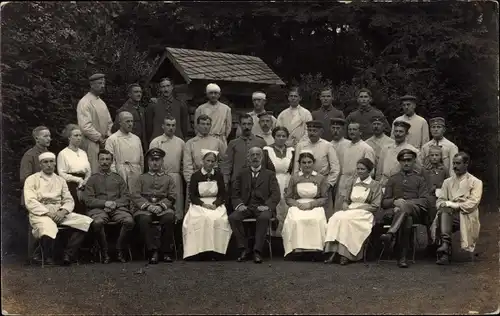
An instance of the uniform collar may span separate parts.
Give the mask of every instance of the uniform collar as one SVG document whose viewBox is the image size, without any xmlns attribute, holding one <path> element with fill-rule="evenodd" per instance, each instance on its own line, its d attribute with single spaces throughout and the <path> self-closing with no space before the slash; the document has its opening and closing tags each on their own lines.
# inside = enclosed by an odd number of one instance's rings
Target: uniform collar
<svg viewBox="0 0 500 316">
<path fill-rule="evenodd" d="M 247 137 L 243 135 L 243 134 L 239 136 L 240 138 L 245 140 L 247 139 L 251 139 L 255 138 L 255 136 L 253 133 L 251 134 Z"/>
<path fill-rule="evenodd" d="M 359 176 L 354 183 L 356 184 L 364 184 L 368 185 L 372 182 L 372 178 L 370 176 L 368 177 L 364 180 L 362 181 Z"/>
<path fill-rule="evenodd" d="M 316 176 L 317 174 L 317 172 L 313 170 L 311 174 L 312 176 Z M 304 176 L 304 173 L 301 171 L 298 172 L 299 176 Z"/>
<path fill-rule="evenodd" d="M 160 171 L 156 173 L 155 173 L 151 171 L 147 172 L 151 175 L 156 176 L 154 175 L 159 176 L 164 175 L 165 173 L 164 171 Z"/>
<path fill-rule="evenodd" d="M 261 171 L 262 167 L 262 166 L 257 167 L 259 168 L 255 168 L 251 166 L 250 168 L 253 173 L 257 173 Z"/>
<path fill-rule="evenodd" d="M 40 171 L 40 177 L 44 179 L 45 180 L 49 180 L 53 179 L 56 174 L 54 173 L 53 173 L 50 175 L 45 174 L 43 171 Z"/>
<path fill-rule="evenodd" d="M 207 172 L 202 166 L 201 171 L 201 172 L 203 175 L 207 175 L 208 174 L 213 176 L 215 174 L 215 170 L 213 169 L 209 172 Z"/>
</svg>

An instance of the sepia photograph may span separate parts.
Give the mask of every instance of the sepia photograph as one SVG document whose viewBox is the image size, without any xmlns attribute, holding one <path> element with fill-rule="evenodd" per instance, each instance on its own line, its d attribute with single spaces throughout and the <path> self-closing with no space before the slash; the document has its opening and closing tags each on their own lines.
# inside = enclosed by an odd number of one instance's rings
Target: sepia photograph
<svg viewBox="0 0 500 316">
<path fill-rule="evenodd" d="M 500 313 L 500 226 L 499 1 L 333 0 L 329 1 L 10 1 L 0 2 L 1 128 L 1 315 L 194 315 L 198 314 L 457 315 L 491 315 Z"/>
</svg>

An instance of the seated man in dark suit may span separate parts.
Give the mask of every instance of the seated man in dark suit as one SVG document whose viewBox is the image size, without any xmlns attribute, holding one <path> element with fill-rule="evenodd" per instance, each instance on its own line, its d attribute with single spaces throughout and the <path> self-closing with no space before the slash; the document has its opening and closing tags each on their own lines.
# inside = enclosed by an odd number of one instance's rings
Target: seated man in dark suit
<svg viewBox="0 0 500 316">
<path fill-rule="evenodd" d="M 415 171 L 416 153 L 409 149 L 403 149 L 398 153 L 397 158 L 401 166 L 401 171 L 390 177 L 385 187 L 385 191 L 382 202 L 382 209 L 376 215 L 376 219 L 378 223 L 383 224 L 392 223 L 388 231 L 380 237 L 381 241 L 388 245 L 392 243 L 397 237 L 400 252 L 399 255 L 398 266 L 402 268 L 408 268 L 406 256 L 410 245 L 411 231 L 412 224 L 428 225 L 428 211 L 430 204 L 429 199 L 430 195 L 428 187 L 424 178 Z"/>
<path fill-rule="evenodd" d="M 241 170 L 231 184 L 232 192 L 232 203 L 235 211 L 229 217 L 230 225 L 238 244 L 239 249 L 243 250 L 237 262 L 242 262 L 248 258 L 251 252 L 248 248 L 243 224 L 243 220 L 249 218 L 256 218 L 255 246 L 254 244 L 254 263 L 262 263 L 261 254 L 268 228 L 270 220 L 275 209 L 280 200 L 280 189 L 274 172 L 269 170 L 262 166 L 263 152 L 261 148 L 257 147 L 252 147 L 248 153 L 249 163 L 250 167 L 246 167 Z"/>
</svg>

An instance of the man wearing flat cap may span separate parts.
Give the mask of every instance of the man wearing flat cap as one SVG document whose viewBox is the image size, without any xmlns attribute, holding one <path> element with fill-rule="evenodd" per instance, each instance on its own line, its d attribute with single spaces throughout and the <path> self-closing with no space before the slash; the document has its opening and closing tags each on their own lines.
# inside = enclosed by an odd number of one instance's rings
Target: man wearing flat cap
<svg viewBox="0 0 500 316">
<path fill-rule="evenodd" d="M 373 134 L 370 138 L 366 140 L 366 143 L 371 146 L 374 150 L 376 155 L 375 166 L 377 166 L 380 156 L 382 148 L 383 148 L 389 145 L 394 144 L 394 139 L 391 138 L 384 133 L 384 118 L 380 116 L 374 116 L 371 121 Z M 376 174 L 376 168 L 375 171 Z"/>
<path fill-rule="evenodd" d="M 425 180 L 422 176 L 415 172 L 415 165 L 417 153 L 410 149 L 402 149 L 397 155 L 397 159 L 400 165 L 401 171 L 390 177 L 386 184 L 382 202 L 382 208 L 375 216 L 376 222 L 381 225 L 387 224 L 391 225 L 388 231 L 380 236 L 381 241 L 385 243 L 386 247 L 391 246 L 396 242 L 398 246 L 398 266 L 402 268 L 408 268 L 407 257 L 410 246 L 411 230 L 413 224 L 429 225 L 428 211 L 430 206 L 430 192 Z"/>
<path fill-rule="evenodd" d="M 149 172 L 140 175 L 131 192 L 131 197 L 134 208 L 134 217 L 145 242 L 148 253 L 150 264 L 157 264 L 159 260 L 159 250 L 162 254 L 162 261 L 167 262 L 172 262 L 172 247 L 175 219 L 174 205 L 177 198 L 176 194 L 175 181 L 167 174 L 162 170 L 163 160 L 166 154 L 162 149 L 156 148 L 152 148 L 146 153 L 146 157 L 149 168 Z M 158 241 L 155 237 L 155 228 L 152 224 L 153 221 L 158 221 L 161 228 L 161 235 Z"/>
<path fill-rule="evenodd" d="M 105 88 L 105 74 L 95 74 L 89 77 L 90 87 L 90 91 L 78 102 L 77 109 L 77 114 L 78 124 L 83 134 L 82 147 L 86 152 L 91 166 L 92 173 L 98 172 L 99 168 L 98 157 L 99 150 L 104 147 L 106 139 L 111 135 L 111 131 L 113 124 L 107 105 L 100 97 Z"/>
<path fill-rule="evenodd" d="M 446 130 L 445 119 L 441 117 L 435 117 L 429 120 L 430 128 L 432 139 L 428 142 L 423 145 L 420 154 L 420 159 L 425 167 L 429 162 L 429 158 L 430 148 L 434 146 L 441 148 L 443 163 L 445 167 L 449 170 L 449 174 L 453 176 L 453 163 L 452 165 L 453 158 L 459 151 L 458 147 L 451 141 L 444 137 L 444 134 Z"/>
<path fill-rule="evenodd" d="M 329 218 L 333 213 L 333 189 L 337 183 L 340 172 L 340 166 L 336 151 L 331 143 L 321 138 L 323 130 L 323 125 L 321 121 L 312 120 L 306 123 L 308 137 L 296 145 L 295 152 L 298 153 L 307 150 L 311 151 L 316 160 L 313 169 L 317 172 L 326 177 L 329 185 L 327 202 L 324 208 L 326 217 Z M 293 175 L 299 172 L 299 155 L 295 155 L 294 162 Z"/>
<path fill-rule="evenodd" d="M 397 156 L 402 149 L 409 149 L 418 154 L 419 150 L 407 142 L 406 138 L 411 125 L 404 121 L 396 121 L 394 124 L 394 138 L 395 142 L 382 148 L 376 171 L 376 180 L 380 182 L 383 187 L 388 179 L 393 175 L 397 173 L 402 169 L 397 159 Z M 417 172 L 421 172 L 421 163 L 418 157 L 417 158 L 415 166 Z"/>
<path fill-rule="evenodd" d="M 271 133 L 264 132 L 259 122 L 259 115 L 263 115 L 267 114 L 270 115 L 269 119 L 271 120 L 270 125 L 268 131 L 272 131 L 276 125 L 277 120 L 274 116 L 272 112 L 265 110 L 266 98 L 266 93 L 259 91 L 257 91 L 252 94 L 252 100 L 254 108 L 253 112 L 247 112 L 253 119 L 254 124 L 251 132 L 255 135 L 262 136 L 265 140 L 267 135 Z M 236 137 L 240 136 L 242 131 L 239 125 L 236 132 Z"/>
<path fill-rule="evenodd" d="M 416 148 L 420 150 L 422 146 L 429 141 L 429 126 L 427 122 L 424 118 L 420 116 L 415 113 L 416 103 L 416 97 L 411 95 L 406 95 L 400 98 L 404 114 L 400 117 L 396 118 L 394 122 L 399 121 L 404 121 L 410 124 L 411 128 L 408 134 L 407 138 L 407 142 L 412 145 Z M 391 133 L 391 137 L 394 138 L 394 123 Z"/>
<path fill-rule="evenodd" d="M 93 219 L 87 216 L 73 212 L 75 204 L 65 180 L 54 173 L 56 164 L 56 156 L 51 152 L 45 152 L 40 154 L 38 159 L 41 167 L 41 171 L 29 176 L 25 181 L 23 190 L 25 202 L 25 206 L 29 213 L 29 221 L 32 228 L 32 233 L 35 238 L 40 239 L 41 246 L 43 250 L 44 258 L 46 264 L 53 264 L 53 250 L 54 244 L 58 231 L 58 225 L 71 227 L 75 229 L 72 233 L 64 252 L 63 264 L 68 265 L 77 259 L 77 253 L 80 246 L 84 239 L 85 234 L 89 229 Z"/>
<path fill-rule="evenodd" d="M 333 99 L 334 101 L 333 93 L 333 89 L 330 87 L 325 87 L 321 90 L 319 98 L 321 103 L 321 107 L 311 113 L 313 120 L 317 120 L 322 122 L 325 128 L 323 132 L 322 138 L 328 141 L 333 141 L 333 136 L 330 128 L 326 128 L 330 123 L 330 119 L 336 118 L 345 119 L 344 113 L 340 110 L 333 106 Z"/>
<path fill-rule="evenodd" d="M 206 94 L 209 101 L 197 107 L 195 113 L 194 122 L 197 122 L 197 118 L 201 115 L 204 114 L 210 117 L 212 121 L 211 129 L 209 134 L 222 140 L 227 146 L 227 140 L 232 130 L 232 112 L 229 106 L 219 101 L 221 94 L 221 89 L 216 83 L 209 83 L 206 88 Z"/>
<path fill-rule="evenodd" d="M 358 109 L 352 112 L 347 116 L 346 120 L 348 123 L 353 121 L 361 124 L 361 131 L 362 139 L 365 140 L 373 135 L 371 121 L 374 116 L 378 116 L 383 117 L 384 123 L 384 128 L 388 133 L 390 130 L 390 125 L 382 112 L 371 104 L 373 100 L 371 91 L 367 88 L 363 88 L 358 91 L 357 97 L 357 102 L 359 106 Z"/>
</svg>

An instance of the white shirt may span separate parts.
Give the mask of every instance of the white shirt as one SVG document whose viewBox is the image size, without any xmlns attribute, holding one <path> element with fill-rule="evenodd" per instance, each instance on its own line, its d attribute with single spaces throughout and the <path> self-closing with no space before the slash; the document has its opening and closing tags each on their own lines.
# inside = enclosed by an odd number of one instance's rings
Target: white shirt
<svg viewBox="0 0 500 316">
<path fill-rule="evenodd" d="M 57 158 L 57 171 L 60 177 L 61 177 L 68 182 L 79 182 L 81 178 L 68 174 L 71 173 L 85 173 L 85 179 L 89 178 L 91 174 L 91 169 L 89 161 L 86 152 L 81 149 L 75 151 L 66 146 L 58 155 Z"/>
</svg>

